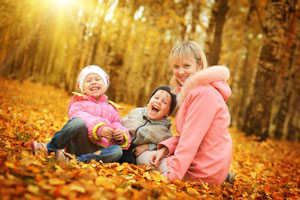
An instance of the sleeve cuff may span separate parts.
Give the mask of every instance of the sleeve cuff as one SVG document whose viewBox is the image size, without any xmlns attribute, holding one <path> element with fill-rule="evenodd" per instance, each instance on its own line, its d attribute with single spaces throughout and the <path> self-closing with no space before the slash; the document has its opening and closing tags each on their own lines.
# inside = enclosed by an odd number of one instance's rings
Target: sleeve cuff
<svg viewBox="0 0 300 200">
<path fill-rule="evenodd" d="M 170 150 L 166 145 L 162 144 L 158 144 L 157 146 L 157 150 L 162 149 L 160 148 L 166 147 L 168 150 L 168 154 L 164 157 L 170 157 L 168 156 L 172 155 L 173 151 L 172 153 Z"/>
<path fill-rule="evenodd" d="M 129 146 L 130 142 L 128 137 L 126 133 L 124 132 L 123 131 L 124 138 L 122 142 L 119 146 L 122 148 L 127 148 Z"/>
<path fill-rule="evenodd" d="M 101 132 L 104 127 L 106 124 L 104 123 L 99 123 L 97 124 L 96 124 L 92 130 L 92 132 L 93 138 L 97 140 L 101 139 Z"/>
</svg>

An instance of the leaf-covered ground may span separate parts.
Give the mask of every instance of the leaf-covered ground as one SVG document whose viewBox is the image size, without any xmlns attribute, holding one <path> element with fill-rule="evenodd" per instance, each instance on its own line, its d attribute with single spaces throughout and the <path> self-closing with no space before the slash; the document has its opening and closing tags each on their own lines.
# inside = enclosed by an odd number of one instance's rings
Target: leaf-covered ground
<svg viewBox="0 0 300 200">
<path fill-rule="evenodd" d="M 120 165 L 116 163 L 102 164 L 95 162 L 88 164 L 78 163 L 74 160 L 70 163 L 61 163 L 54 160 L 52 155 L 33 155 L 30 148 L 30 140 L 48 142 L 51 136 L 64 125 L 67 120 L 66 112 L 70 96 L 62 90 L 49 86 L 45 86 L 39 83 L 23 82 L 0 78 L 0 199 L 129 199 L 266 199 L 299 199 L 300 193 L 300 144 L 292 142 L 268 140 L 262 143 L 256 142 L 254 138 L 245 138 L 244 134 L 235 129 L 230 129 L 233 139 L 233 159 L 231 171 L 237 174 L 235 185 L 226 183 L 220 186 L 210 185 L 200 182 L 186 182 L 178 181 L 171 183 L 161 177 L 157 171 L 152 171 L 149 167 L 124 164 Z M 125 108 L 121 113 L 122 117 L 134 107 L 129 105 L 121 104 Z"/>
</svg>

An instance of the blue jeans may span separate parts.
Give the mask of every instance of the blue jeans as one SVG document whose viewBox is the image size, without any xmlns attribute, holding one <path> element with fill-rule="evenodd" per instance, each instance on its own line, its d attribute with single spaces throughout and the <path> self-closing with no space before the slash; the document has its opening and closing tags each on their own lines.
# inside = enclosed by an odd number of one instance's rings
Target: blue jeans
<svg viewBox="0 0 300 200">
<path fill-rule="evenodd" d="M 98 155 L 91 153 L 86 154 L 79 156 L 76 157 L 76 159 L 82 162 L 87 163 L 88 163 L 93 159 L 97 161 L 101 161 L 100 160 L 105 163 L 115 162 L 119 161 L 123 154 L 121 149 L 120 146 L 116 145 L 113 145 L 106 148 L 101 149 L 101 153 L 102 154 Z"/>
<path fill-rule="evenodd" d="M 57 150 L 66 148 L 67 152 L 76 155 L 77 160 L 87 163 L 94 159 L 98 161 L 102 160 L 104 162 L 115 162 L 119 160 L 122 156 L 122 149 L 118 145 L 114 145 L 104 148 L 92 143 L 88 137 L 88 130 L 83 120 L 79 118 L 73 118 L 66 123 L 64 127 L 60 131 L 56 132 L 51 141 L 47 144 L 48 152 L 49 153 L 57 151 Z M 101 155 L 92 154 L 99 150 L 101 150 Z"/>
<path fill-rule="evenodd" d="M 136 161 L 136 157 L 134 153 L 131 151 L 138 145 L 136 145 L 132 143 L 131 144 L 128 150 L 123 150 L 123 154 L 120 160 L 119 161 L 120 165 L 121 164 L 125 162 L 130 163 L 137 164 Z"/>
</svg>

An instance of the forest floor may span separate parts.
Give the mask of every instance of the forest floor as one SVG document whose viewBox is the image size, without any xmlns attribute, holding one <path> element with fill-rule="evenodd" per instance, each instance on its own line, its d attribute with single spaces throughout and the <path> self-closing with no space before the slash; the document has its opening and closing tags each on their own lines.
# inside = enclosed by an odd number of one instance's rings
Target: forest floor
<svg viewBox="0 0 300 200">
<path fill-rule="evenodd" d="M 36 140 L 47 143 L 53 134 L 62 127 L 67 120 L 67 108 L 70 97 L 65 91 L 54 87 L 26 81 L 22 82 L 0 78 L 0 199 L 136 199 L 257 199 L 300 199 L 300 143 L 285 141 L 278 141 L 270 139 L 264 142 L 257 142 L 254 137 L 245 137 L 243 133 L 233 128 L 229 128 L 233 139 L 233 159 L 230 171 L 237 174 L 235 184 L 210 185 L 202 182 L 187 182 L 177 181 L 170 183 L 156 171 L 152 171 L 149 167 L 115 163 L 105 164 L 94 162 L 89 164 L 77 163 L 74 159 L 69 163 L 58 162 L 53 159 L 53 155 L 32 155 L 29 141 Z M 126 115 L 134 106 L 121 104 L 125 109 L 120 112 L 122 116 Z"/>
</svg>

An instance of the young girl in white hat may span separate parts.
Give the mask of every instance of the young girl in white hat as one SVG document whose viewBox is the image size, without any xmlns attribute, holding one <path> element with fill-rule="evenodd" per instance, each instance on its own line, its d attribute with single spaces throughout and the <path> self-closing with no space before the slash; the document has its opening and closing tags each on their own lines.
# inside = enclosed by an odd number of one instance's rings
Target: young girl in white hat
<svg viewBox="0 0 300 200">
<path fill-rule="evenodd" d="M 49 144 L 32 141 L 31 145 L 34 152 L 39 151 L 44 151 L 49 153 L 56 152 L 55 154 L 56 158 L 63 160 L 69 160 L 68 156 L 60 150 L 65 148 L 65 150 L 69 153 L 75 154 L 77 160 L 87 163 L 93 159 L 104 162 L 117 162 L 122 156 L 122 149 L 127 149 L 130 145 L 131 139 L 127 128 L 124 127 L 121 123 L 121 118 L 117 110 L 118 105 L 108 100 L 107 96 L 104 94 L 109 86 L 109 77 L 99 66 L 91 65 L 82 69 L 78 77 L 77 86 L 82 93 L 75 93 L 69 105 L 68 114 L 69 120 L 64 127 L 60 131 L 56 132 Z M 94 152 L 101 150 L 100 154 Z"/>
</svg>

